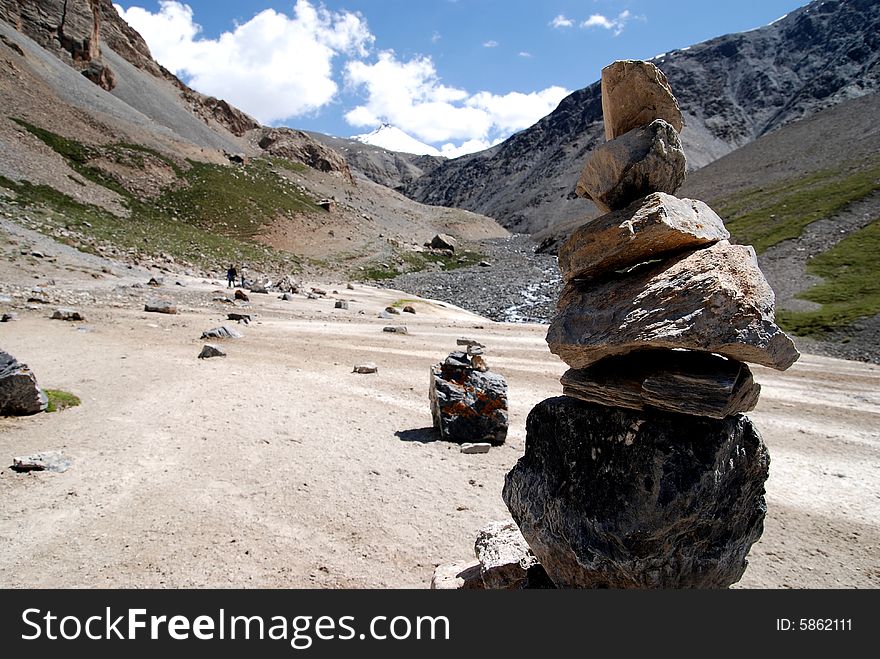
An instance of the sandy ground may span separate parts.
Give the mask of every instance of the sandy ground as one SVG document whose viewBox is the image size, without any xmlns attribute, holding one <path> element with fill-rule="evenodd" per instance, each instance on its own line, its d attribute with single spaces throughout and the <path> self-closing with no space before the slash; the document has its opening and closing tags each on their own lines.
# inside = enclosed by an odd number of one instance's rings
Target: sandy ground
<svg viewBox="0 0 880 659">
<path fill-rule="evenodd" d="M 0 347 L 31 366 L 42 386 L 75 392 L 83 405 L 60 413 L 0 420 L 0 587 L 427 587 L 435 564 L 471 558 L 474 535 L 485 523 L 508 517 L 500 494 L 504 475 L 523 453 L 525 418 L 534 403 L 561 392 L 558 378 L 565 368 L 545 347 L 542 326 L 498 324 L 448 306 L 416 301 L 417 316 L 401 316 L 411 331 L 406 336 L 383 333 L 378 311 L 405 294 L 359 286 L 329 285 L 351 302 L 349 310 L 333 310 L 333 299 L 284 301 L 254 294 L 249 307 L 257 322 L 241 328 L 246 338 L 226 343 L 228 358 L 198 361 L 201 331 L 223 324 L 229 306 L 211 302 L 218 284 L 173 276 L 159 292 L 179 300 L 180 316 L 144 314 L 142 301 L 158 291 L 130 287 L 148 274 L 116 267 L 113 274 L 100 273 L 98 259 L 79 259 L 73 251 L 46 244 L 47 258 L 17 257 L 20 240 L 6 240 L 0 267 L 0 293 L 11 296 L 20 321 L 0 324 Z M 765 535 L 753 549 L 742 587 L 879 587 L 880 571 L 880 367 L 819 357 L 806 356 L 787 374 L 755 370 L 765 392 L 754 415 L 772 455 Z M 453 349 L 458 336 L 470 336 L 487 344 L 490 362 L 510 383 L 510 434 L 507 444 L 484 455 L 462 455 L 456 446 L 434 440 L 427 398 L 429 365 Z M 8 468 L 13 456 L 59 449 L 75 461 L 66 473 L 19 474 Z M 35 284 L 51 299 L 78 299 L 88 322 L 76 325 L 48 319 L 54 305 L 28 310 L 24 298 Z M 352 366 L 367 360 L 379 365 L 378 375 L 353 375 Z"/>
</svg>

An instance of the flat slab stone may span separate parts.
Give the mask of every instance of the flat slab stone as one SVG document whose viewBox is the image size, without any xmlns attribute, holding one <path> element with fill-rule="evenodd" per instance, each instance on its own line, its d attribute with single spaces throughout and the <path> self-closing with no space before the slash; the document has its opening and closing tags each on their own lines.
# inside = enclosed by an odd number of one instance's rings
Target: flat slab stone
<svg viewBox="0 0 880 659">
<path fill-rule="evenodd" d="M 589 197 L 603 213 L 623 209 L 633 202 L 654 192 L 674 194 L 685 180 L 687 164 L 681 141 L 678 134 L 669 123 L 659 119 L 646 126 L 637 128 L 617 138 L 602 145 L 592 153 L 582 172 L 576 188 L 577 195 Z"/>
<path fill-rule="evenodd" d="M 610 141 L 638 127 L 646 125 L 657 119 L 662 119 L 669 123 L 677 132 L 681 132 L 684 124 L 682 115 L 677 101 L 673 94 L 667 78 L 652 62 L 633 60 L 622 60 L 614 62 L 603 69 L 601 77 L 601 93 L 606 139 Z"/>
<path fill-rule="evenodd" d="M 239 339 L 244 338 L 244 334 L 233 328 L 223 326 L 210 329 L 202 333 L 200 339 Z"/>
<path fill-rule="evenodd" d="M 373 374 L 378 372 L 378 366 L 375 364 L 370 362 L 357 365 L 354 367 L 353 372 L 359 374 Z"/>
<path fill-rule="evenodd" d="M 650 408 L 671 412 L 719 419 L 754 409 L 759 398 L 761 388 L 754 380 L 751 371 L 745 364 L 710 354 L 684 351 L 649 350 L 605 359 L 583 370 L 570 370 L 561 377 L 564 395 L 595 404 L 638 410 Z"/>
<path fill-rule="evenodd" d="M 738 361 L 755 363 L 785 371 L 800 357 L 792 341 L 774 322 L 775 295 L 759 269 L 754 249 L 721 241 L 710 247 L 676 257 L 655 265 L 648 265 L 622 275 L 584 282 L 573 281 L 566 284 L 558 304 L 558 311 L 546 336 L 550 350 L 573 368 L 582 369 L 604 358 L 648 348 L 686 349 L 719 354 Z"/>
<path fill-rule="evenodd" d="M 166 314 L 171 315 L 176 315 L 178 311 L 176 304 L 169 300 L 154 299 L 147 302 L 144 308 L 145 312 Z"/>
<path fill-rule="evenodd" d="M 460 452 L 463 454 L 486 454 L 490 452 L 492 444 L 486 443 L 463 443 L 460 448 Z"/>
<path fill-rule="evenodd" d="M 746 555 L 762 534 L 766 510 L 764 484 L 768 476 L 769 455 L 757 430 L 745 415 L 736 415 L 720 421 L 660 412 L 647 413 L 593 405 L 565 396 L 540 402 L 528 415 L 525 454 L 507 475 L 502 496 L 526 541 L 554 583 L 561 588 L 726 588 L 741 578 L 747 566 Z"/>
<path fill-rule="evenodd" d="M 15 457 L 13 460 L 12 470 L 20 472 L 41 471 L 46 471 L 60 473 L 67 471 L 72 464 L 72 460 L 59 452 L 51 451 L 49 452 L 43 452 L 27 456 Z"/>
<path fill-rule="evenodd" d="M 558 262 L 564 281 L 593 278 L 612 271 L 624 269 L 648 260 L 667 256 L 686 250 L 707 246 L 730 237 L 720 217 L 702 201 L 682 199 L 658 191 L 634 202 L 627 208 L 607 214 L 589 221 L 577 229 L 559 249 Z"/>
<path fill-rule="evenodd" d="M 455 590 L 484 589 L 479 561 L 474 561 L 466 564 L 458 563 L 441 564 L 435 569 L 430 586 L 431 590 Z"/>
</svg>

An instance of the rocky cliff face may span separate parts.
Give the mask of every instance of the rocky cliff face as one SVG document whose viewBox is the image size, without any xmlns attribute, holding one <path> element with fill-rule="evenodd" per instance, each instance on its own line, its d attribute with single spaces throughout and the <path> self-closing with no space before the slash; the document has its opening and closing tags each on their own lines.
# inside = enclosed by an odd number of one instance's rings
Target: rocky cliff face
<svg viewBox="0 0 880 659">
<path fill-rule="evenodd" d="M 768 26 L 748 32 L 724 36 L 656 58 L 654 62 L 665 72 L 684 112 L 686 126 L 682 136 L 691 169 L 699 168 L 775 129 L 846 100 L 876 92 L 880 87 L 880 4 L 873 0 L 817 0 Z M 567 97 L 553 113 L 492 149 L 444 163 L 406 186 L 405 193 L 425 203 L 466 208 L 495 217 L 510 230 L 535 234 L 554 225 L 597 214 L 594 205 L 576 197 L 574 187 L 587 154 L 604 142 L 600 85 L 596 83 Z"/>
<path fill-rule="evenodd" d="M 119 16 L 110 0 L 0 0 L 0 18 L 73 67 L 101 87 L 109 91 L 116 87 L 116 75 L 104 58 L 101 48 L 108 48 L 136 67 L 156 77 L 168 80 L 180 90 L 181 96 L 192 112 L 204 120 L 216 122 L 238 137 L 260 126 L 255 120 L 224 101 L 195 92 L 153 60 L 145 40 Z"/>
</svg>

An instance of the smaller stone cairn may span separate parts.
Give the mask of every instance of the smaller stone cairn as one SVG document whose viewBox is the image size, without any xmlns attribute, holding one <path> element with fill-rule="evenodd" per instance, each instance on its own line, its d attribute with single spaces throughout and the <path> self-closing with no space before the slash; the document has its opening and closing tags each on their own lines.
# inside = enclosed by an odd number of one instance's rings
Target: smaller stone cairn
<svg viewBox="0 0 880 659">
<path fill-rule="evenodd" d="M 576 187 L 579 194 L 591 198 L 604 215 L 581 226 L 559 250 L 559 264 L 565 284 L 547 339 L 551 351 L 572 367 L 562 378 L 564 396 L 540 402 L 528 416 L 525 454 L 507 476 L 502 496 L 534 555 L 556 586 L 570 588 L 725 588 L 742 578 L 749 549 L 762 533 L 765 511 L 764 487 L 770 458 L 758 431 L 744 413 L 755 407 L 760 391 L 745 361 L 785 371 L 800 357 L 793 343 L 774 322 L 775 297 L 759 268 L 753 247 L 730 244 L 722 220 L 704 203 L 672 196 L 684 180 L 686 162 L 678 134 L 683 129 L 683 118 L 665 76 L 650 62 L 620 61 L 602 70 L 602 96 L 607 142 L 593 153 Z"/>
<path fill-rule="evenodd" d="M 439 430 L 442 440 L 460 443 L 501 445 L 505 442 L 508 429 L 508 386 L 504 377 L 490 371 L 482 354 L 485 346 L 469 339 L 459 339 L 458 344 L 465 347 L 465 351 L 452 352 L 444 361 L 431 366 L 429 396 L 434 425 Z"/>
</svg>

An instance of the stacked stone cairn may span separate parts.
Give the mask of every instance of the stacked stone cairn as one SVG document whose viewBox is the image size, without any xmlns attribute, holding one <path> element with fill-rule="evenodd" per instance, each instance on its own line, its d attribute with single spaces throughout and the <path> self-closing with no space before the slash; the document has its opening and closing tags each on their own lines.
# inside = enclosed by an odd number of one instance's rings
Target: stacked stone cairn
<svg viewBox="0 0 880 659">
<path fill-rule="evenodd" d="M 505 442 L 508 429 L 508 387 L 505 378 L 500 374 L 491 372 L 484 355 L 485 346 L 474 340 L 463 338 L 457 342 L 463 350 L 453 352 L 442 362 L 431 366 L 429 396 L 434 425 L 443 440 L 461 443 L 486 443 L 499 446 Z"/>
<path fill-rule="evenodd" d="M 785 371 L 800 357 L 791 340 L 774 323 L 774 295 L 759 268 L 753 247 L 731 244 L 722 220 L 703 202 L 673 197 L 684 179 L 686 163 L 679 134 L 683 127 L 682 115 L 664 74 L 649 62 L 618 61 L 602 70 L 602 99 L 607 141 L 591 155 L 576 188 L 605 214 L 582 225 L 560 249 L 559 264 L 565 283 L 547 339 L 550 349 L 572 368 L 562 378 L 564 396 L 540 402 L 528 416 L 525 454 L 507 476 L 502 497 L 532 551 L 556 586 L 566 588 L 725 588 L 742 578 L 749 548 L 762 535 L 769 456 L 759 433 L 745 413 L 755 407 L 760 391 L 745 361 Z"/>
</svg>

